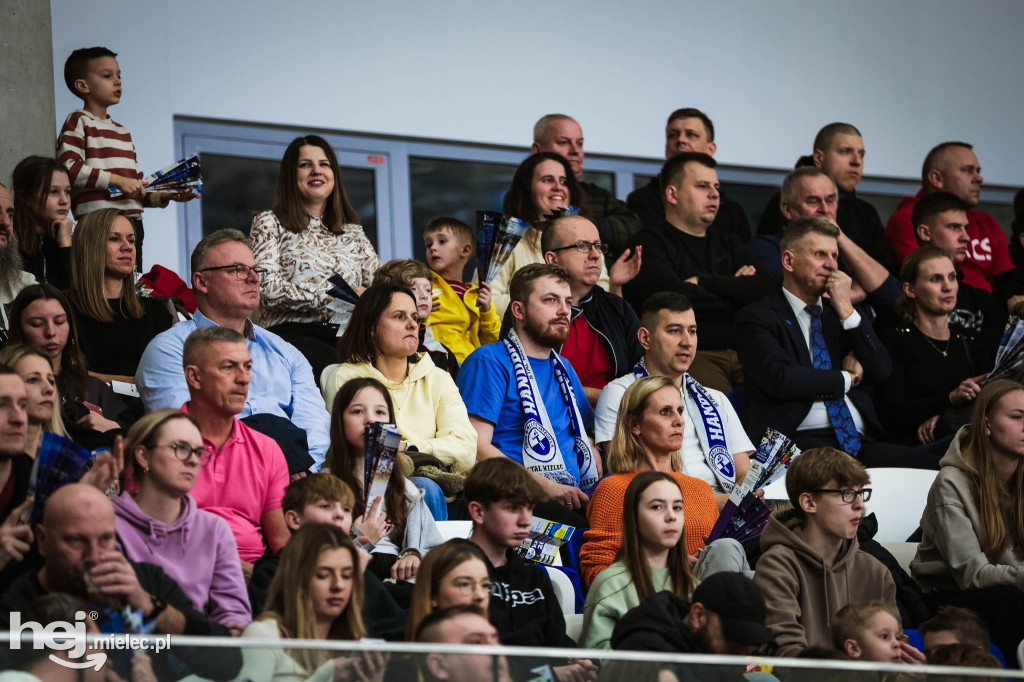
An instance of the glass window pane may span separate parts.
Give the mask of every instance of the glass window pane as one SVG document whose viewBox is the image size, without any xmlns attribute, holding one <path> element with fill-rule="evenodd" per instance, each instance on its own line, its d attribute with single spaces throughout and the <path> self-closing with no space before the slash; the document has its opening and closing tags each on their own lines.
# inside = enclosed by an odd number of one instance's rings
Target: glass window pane
<svg viewBox="0 0 1024 682">
<path fill-rule="evenodd" d="M 597 185 L 615 196 L 615 173 L 608 171 L 590 171 L 584 170 L 581 181 Z"/>
<path fill-rule="evenodd" d="M 274 204 L 280 160 L 206 153 L 202 153 L 201 160 L 203 170 L 202 231 L 204 236 L 220 229 L 234 228 L 248 234 L 254 216 L 259 212 L 270 209 Z M 341 172 L 348 197 L 360 219 L 366 235 L 377 249 L 377 234 L 374 177 L 373 171 L 369 169 L 342 167 Z"/>
<path fill-rule="evenodd" d="M 504 197 L 509 190 L 516 165 L 418 157 L 409 158 L 414 259 L 425 261 L 425 251 L 421 232 L 432 219 L 443 216 L 458 218 L 476 230 L 476 210 L 501 210 Z M 476 258 L 471 258 L 465 271 L 467 282 L 476 266 Z"/>
<path fill-rule="evenodd" d="M 633 189 L 638 189 L 645 186 L 656 176 L 654 175 L 634 174 L 634 185 Z"/>
<path fill-rule="evenodd" d="M 770 185 L 763 185 L 725 182 L 720 184 L 727 198 L 737 203 L 743 208 L 751 228 L 752 236 L 756 236 L 759 222 L 767 204 L 779 187 Z"/>
</svg>

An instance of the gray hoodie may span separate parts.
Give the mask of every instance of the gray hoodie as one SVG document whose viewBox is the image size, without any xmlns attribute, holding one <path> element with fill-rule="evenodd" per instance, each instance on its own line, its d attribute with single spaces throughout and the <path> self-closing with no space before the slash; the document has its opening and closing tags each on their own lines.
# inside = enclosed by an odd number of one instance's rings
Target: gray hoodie
<svg viewBox="0 0 1024 682">
<path fill-rule="evenodd" d="M 961 427 L 940 462 L 941 468 L 929 492 L 926 506 L 921 522 L 923 537 L 911 566 L 912 576 L 924 590 L 963 591 L 1001 585 L 1015 585 L 1024 591 L 1024 563 L 1015 557 L 1011 547 L 993 562 L 983 553 L 979 539 L 982 531 L 979 513 L 970 481 L 972 471 L 961 455 L 960 440 L 968 427 Z"/>
</svg>

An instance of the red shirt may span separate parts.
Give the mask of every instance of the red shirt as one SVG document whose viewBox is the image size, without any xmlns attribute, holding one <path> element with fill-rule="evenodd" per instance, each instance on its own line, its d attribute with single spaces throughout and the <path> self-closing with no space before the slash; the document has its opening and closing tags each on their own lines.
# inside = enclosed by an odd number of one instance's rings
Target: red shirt
<svg viewBox="0 0 1024 682">
<path fill-rule="evenodd" d="M 607 341 L 591 327 L 582 315 L 577 315 L 570 325 L 568 337 L 560 352 L 563 357 L 568 360 L 577 374 L 583 386 L 602 390 L 615 377 L 612 351 Z"/>
<path fill-rule="evenodd" d="M 1001 273 L 1015 268 L 1010 258 L 1006 236 L 994 218 L 986 212 L 975 209 L 968 212 L 967 234 L 970 240 L 967 257 L 958 264 L 964 275 L 964 283 L 991 293 L 993 279 Z M 918 247 L 912 223 L 912 212 L 917 201 L 926 193 L 922 189 L 915 197 L 904 197 L 897 210 L 890 218 L 886 227 L 886 234 L 896 259 L 900 261 Z"/>
</svg>

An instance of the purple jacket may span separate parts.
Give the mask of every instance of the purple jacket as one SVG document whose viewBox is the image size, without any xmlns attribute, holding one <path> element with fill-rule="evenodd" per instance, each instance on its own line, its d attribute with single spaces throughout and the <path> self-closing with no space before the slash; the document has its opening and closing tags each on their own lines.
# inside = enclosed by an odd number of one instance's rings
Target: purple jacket
<svg viewBox="0 0 1024 682">
<path fill-rule="evenodd" d="M 184 495 L 184 508 L 178 519 L 169 526 L 145 514 L 127 491 L 112 499 L 116 513 L 116 527 L 119 547 L 126 557 L 135 562 L 149 562 L 160 566 L 166 574 L 173 578 L 192 601 L 196 609 L 205 613 L 213 622 L 246 626 L 252 620 L 250 607 L 235 540 L 226 521 L 212 513 L 198 509 L 191 495 Z"/>
</svg>

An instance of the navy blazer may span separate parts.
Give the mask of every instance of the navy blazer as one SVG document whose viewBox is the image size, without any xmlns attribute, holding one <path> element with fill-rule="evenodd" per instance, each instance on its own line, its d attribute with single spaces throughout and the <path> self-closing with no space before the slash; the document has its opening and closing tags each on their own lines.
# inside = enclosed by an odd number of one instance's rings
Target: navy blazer
<svg viewBox="0 0 1024 682">
<path fill-rule="evenodd" d="M 867 316 L 861 312 L 861 324 L 854 329 L 844 330 L 837 314 L 827 299 L 823 299 L 822 329 L 834 370 L 813 369 L 810 351 L 789 302 L 780 287 L 763 299 L 740 310 L 736 317 L 737 350 L 745 377 L 746 412 L 744 421 L 748 434 L 757 442 L 769 426 L 792 438 L 815 401 L 843 399 L 845 382 L 841 367 L 843 359 L 851 350 L 864 369 L 863 382 L 875 385 L 885 382 L 891 373 L 891 358 L 877 337 Z M 868 394 L 859 388 L 852 388 L 848 395 L 863 417 L 868 435 L 884 439 L 884 433 Z"/>
</svg>

